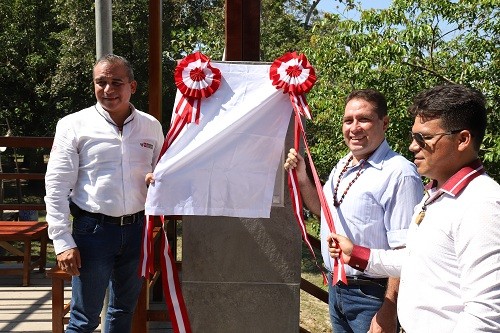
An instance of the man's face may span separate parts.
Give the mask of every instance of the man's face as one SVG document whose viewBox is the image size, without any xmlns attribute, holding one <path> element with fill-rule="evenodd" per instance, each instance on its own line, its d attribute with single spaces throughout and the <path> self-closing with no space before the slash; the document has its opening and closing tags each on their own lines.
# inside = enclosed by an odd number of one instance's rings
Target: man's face
<svg viewBox="0 0 500 333">
<path fill-rule="evenodd" d="M 97 101 L 101 104 L 103 108 L 111 114 L 123 114 L 129 111 L 129 103 L 131 95 L 136 92 L 136 81 L 129 81 L 125 66 L 118 64 L 112 64 L 105 62 L 100 62 L 94 69 L 94 88 Z"/>
<path fill-rule="evenodd" d="M 426 121 L 417 116 L 415 119 L 412 129 L 412 133 L 420 133 L 427 138 L 425 141 L 425 147 L 421 148 L 414 139 L 408 149 L 414 153 L 414 162 L 420 175 L 436 180 L 440 186 L 455 173 L 456 169 L 456 162 L 457 147 L 459 143 L 456 134 L 446 135 L 442 134 L 448 131 L 443 128 L 441 119 L 434 119 Z"/>
<path fill-rule="evenodd" d="M 342 130 L 345 142 L 357 161 L 367 158 L 382 142 L 385 137 L 385 132 L 388 126 L 388 118 L 386 115 L 383 119 L 379 119 L 378 115 L 375 111 L 373 105 L 366 101 L 361 99 L 352 99 L 346 105 L 343 120 Z"/>
</svg>

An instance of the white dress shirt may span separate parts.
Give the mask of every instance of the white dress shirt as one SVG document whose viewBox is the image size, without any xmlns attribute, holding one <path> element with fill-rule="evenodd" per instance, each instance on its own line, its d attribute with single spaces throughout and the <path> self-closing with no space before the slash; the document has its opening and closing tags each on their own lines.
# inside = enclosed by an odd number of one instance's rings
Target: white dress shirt
<svg viewBox="0 0 500 333">
<path fill-rule="evenodd" d="M 122 133 L 108 114 L 98 103 L 96 105 L 66 116 L 58 122 L 45 178 L 46 188 L 45 202 L 47 211 L 48 233 L 53 242 L 56 254 L 77 246 L 71 235 L 71 223 L 69 219 L 69 198 L 83 210 L 113 216 L 121 216 L 135 213 L 144 210 L 147 188 L 144 175 L 152 171 L 158 159 L 164 140 L 161 124 L 153 116 L 137 110 L 131 104 L 131 115 L 125 120 Z"/>
<path fill-rule="evenodd" d="M 343 201 L 339 207 L 334 207 L 333 202 L 334 187 L 336 186 L 338 177 L 350 154 L 339 161 L 323 188 L 333 219 L 336 233 L 347 236 L 356 244 L 370 248 L 381 249 L 389 249 L 405 246 L 407 231 L 415 205 L 422 199 L 424 191 L 421 178 L 417 172 L 415 165 L 402 156 L 391 150 L 385 139 L 382 143 L 368 159 L 361 174 L 349 189 Z M 331 271 L 333 267 L 333 260 L 331 260 L 326 239 L 330 232 L 322 211 L 321 228 L 321 244 L 323 260 L 326 268 Z M 338 190 L 337 201 L 348 186 L 354 178 L 360 167 L 361 162 L 354 166 L 349 166 L 342 179 Z M 361 272 L 345 265 L 345 272 L 349 276 L 362 274 Z M 366 274 L 376 278 L 377 274 Z"/>
<path fill-rule="evenodd" d="M 365 272 L 393 276 L 401 276 L 398 301 L 398 317 L 406 333 L 417 333 L 434 332 L 447 333 L 500 332 L 500 185 L 484 174 L 472 180 L 462 192 L 458 194 L 445 190 L 443 195 L 428 206 L 424 219 L 419 225 L 412 223 L 409 230 L 407 248 L 402 250 L 394 251 L 372 250 Z M 427 195 L 415 209 L 414 220 L 418 215 Z M 428 195 L 433 195 L 436 190 L 431 190 Z"/>
</svg>

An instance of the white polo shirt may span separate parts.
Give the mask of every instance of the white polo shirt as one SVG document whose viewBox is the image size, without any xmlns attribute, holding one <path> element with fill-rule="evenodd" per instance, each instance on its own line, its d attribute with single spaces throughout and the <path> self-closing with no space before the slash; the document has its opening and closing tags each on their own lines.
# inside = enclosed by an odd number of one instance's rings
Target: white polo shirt
<svg viewBox="0 0 500 333">
<path fill-rule="evenodd" d="M 147 190 L 145 175 L 152 171 L 158 159 L 164 140 L 161 124 L 153 116 L 137 110 L 131 105 L 131 115 L 126 119 L 121 133 L 107 112 L 97 103 L 96 105 L 66 116 L 58 122 L 45 178 L 46 188 L 45 200 L 47 211 L 48 233 L 54 244 L 55 252 L 59 253 L 76 246 L 71 235 L 71 225 L 69 219 L 69 198 L 82 209 L 111 216 L 121 216 L 135 213 L 144 209 Z"/>
<path fill-rule="evenodd" d="M 407 333 L 437 332 L 446 333 L 500 332 L 500 185 L 484 173 L 470 182 L 464 190 L 458 193 L 454 188 L 464 182 L 465 177 L 459 177 L 443 185 L 444 194 L 432 204 L 428 205 L 425 217 L 419 225 L 412 223 L 409 230 L 407 248 L 402 250 L 392 251 L 371 250 L 368 264 L 365 272 L 395 276 L 401 275 L 398 302 L 398 316 L 402 326 Z M 426 198 L 415 208 L 414 221 L 417 217 Z M 436 189 L 431 189 L 428 194 L 433 195 Z"/>
</svg>

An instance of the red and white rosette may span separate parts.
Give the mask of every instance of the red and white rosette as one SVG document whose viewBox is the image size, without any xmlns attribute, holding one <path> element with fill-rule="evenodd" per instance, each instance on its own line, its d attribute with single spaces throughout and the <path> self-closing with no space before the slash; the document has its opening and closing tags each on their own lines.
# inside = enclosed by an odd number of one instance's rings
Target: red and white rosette
<svg viewBox="0 0 500 333">
<path fill-rule="evenodd" d="M 174 76 L 176 85 L 183 96 L 178 103 L 176 107 L 176 113 L 183 118 L 185 117 L 188 123 L 192 122 L 199 123 L 201 99 L 211 96 L 219 87 L 221 79 L 221 73 L 219 69 L 211 66 L 209 58 L 200 52 L 196 52 L 185 57 L 178 65 L 175 70 Z"/>
<path fill-rule="evenodd" d="M 305 94 L 312 88 L 316 80 L 315 72 L 314 69 L 303 54 L 297 55 L 296 52 L 289 52 L 275 60 L 271 66 L 270 73 L 270 78 L 274 86 L 278 89 L 283 89 L 284 94 L 288 92 L 294 109 L 309 119 L 312 119 L 310 110 L 305 98 Z"/>
<path fill-rule="evenodd" d="M 288 93 L 295 113 L 295 149 L 298 150 L 300 137 L 302 136 L 305 148 L 307 153 L 315 184 L 325 218 L 331 232 L 335 232 L 332 216 L 324 194 L 320 180 L 312 160 L 305 133 L 300 117 L 304 116 L 309 119 L 312 119 L 311 112 L 306 100 L 305 95 L 314 85 L 316 78 L 314 69 L 303 54 L 298 55 L 294 52 L 289 52 L 274 61 L 270 69 L 270 78 L 274 86 L 278 89 L 283 89 L 283 93 Z M 302 235 L 304 241 L 308 247 L 318 267 L 323 274 L 324 279 L 326 284 L 326 277 L 321 268 L 317 263 L 315 254 L 309 241 L 305 223 L 303 216 L 303 208 L 296 169 L 289 170 L 288 184 L 295 217 L 299 225 Z M 332 283 L 335 284 L 339 281 L 347 284 L 342 255 L 340 258 L 334 261 Z"/>
<path fill-rule="evenodd" d="M 174 75 L 175 84 L 182 95 L 175 107 L 175 112 L 160 157 L 177 137 L 187 123 L 199 123 L 202 98 L 207 98 L 216 92 L 220 85 L 221 81 L 221 73 L 219 69 L 211 66 L 209 58 L 200 52 L 196 52 L 187 56 L 179 62 L 175 70 Z"/>
</svg>

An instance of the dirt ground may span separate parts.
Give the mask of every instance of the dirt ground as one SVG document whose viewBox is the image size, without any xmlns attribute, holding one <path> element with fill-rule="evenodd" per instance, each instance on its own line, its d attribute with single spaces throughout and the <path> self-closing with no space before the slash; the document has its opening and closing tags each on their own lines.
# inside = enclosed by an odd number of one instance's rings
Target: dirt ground
<svg viewBox="0 0 500 333">
<path fill-rule="evenodd" d="M 330 323 L 327 304 L 311 296 L 305 292 L 301 290 L 300 295 L 301 299 L 300 304 L 300 326 L 305 329 L 312 333 L 332 333 L 331 325 Z"/>
</svg>

